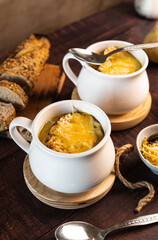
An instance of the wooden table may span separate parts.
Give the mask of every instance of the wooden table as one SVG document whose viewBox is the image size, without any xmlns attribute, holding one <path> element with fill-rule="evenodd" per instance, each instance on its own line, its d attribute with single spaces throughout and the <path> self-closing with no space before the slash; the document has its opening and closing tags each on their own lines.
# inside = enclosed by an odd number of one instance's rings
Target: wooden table
<svg viewBox="0 0 158 240">
<path fill-rule="evenodd" d="M 0 139 L 0 240 L 6 240 L 19 239 L 27 240 L 42 239 L 40 240 L 55 239 L 54 232 L 57 227 L 64 222 L 75 220 L 86 221 L 91 223 L 101 228 L 109 227 L 119 222 L 139 216 L 158 212 L 158 177 L 155 175 L 143 164 L 138 156 L 136 149 L 130 154 L 127 159 L 121 162 L 121 171 L 124 177 L 130 181 L 135 182 L 143 180 L 150 182 L 154 185 L 156 192 L 155 196 L 152 202 L 142 209 L 139 214 L 133 213 L 139 199 L 143 197 L 148 192 L 144 189 L 129 191 L 117 178 L 109 193 L 102 199 L 98 202 L 88 207 L 78 210 L 62 210 L 47 206 L 38 200 L 31 194 L 26 185 L 23 176 L 23 162 L 26 155 L 11 139 Z M 133 6 L 133 1 L 126 1 L 120 5 L 111 9 L 101 12 L 49 34 L 49 38 L 51 42 L 52 46 L 50 54 L 49 63 L 57 64 L 61 64 L 64 54 L 72 47 L 86 47 L 94 42 L 109 39 L 114 39 L 125 40 L 137 44 L 142 42 L 146 34 L 154 25 L 156 21 L 147 20 L 137 15 Z M 150 91 L 153 99 L 151 111 L 144 121 L 132 129 L 115 132 L 111 134 L 115 147 L 119 147 L 130 142 L 135 148 L 136 137 L 139 131 L 143 128 L 151 124 L 157 123 L 158 119 L 158 65 L 150 63 L 147 70 L 150 81 Z M 138 228 L 130 229 L 109 235 L 106 239 L 129 239 L 158 240 L 158 224 L 152 225 Z M 62 92 L 57 100 L 70 99 L 74 86 L 69 79 L 66 79 Z M 73 62 L 75 70 L 79 72 L 80 66 Z"/>
</svg>

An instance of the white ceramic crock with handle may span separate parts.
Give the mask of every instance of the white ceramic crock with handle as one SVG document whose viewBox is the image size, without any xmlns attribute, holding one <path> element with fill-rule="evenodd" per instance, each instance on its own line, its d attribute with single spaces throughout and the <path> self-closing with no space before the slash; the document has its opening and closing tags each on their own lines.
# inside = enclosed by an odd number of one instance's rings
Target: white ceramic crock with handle
<svg viewBox="0 0 158 240">
<path fill-rule="evenodd" d="M 148 58 L 146 54 L 143 50 L 139 50 L 130 52 L 140 61 L 142 66 L 139 70 L 133 73 L 124 75 L 110 75 L 102 73 L 96 70 L 86 63 L 76 58 L 70 53 L 66 54 L 63 59 L 63 66 L 64 70 L 67 75 L 77 88 L 78 93 L 81 100 L 88 101 L 96 105 L 102 109 L 105 113 L 114 115 L 123 114 L 135 108 L 141 104 L 145 99 L 149 91 L 149 82 L 146 70 L 148 63 Z M 132 43 L 116 40 L 111 40 L 107 41 L 104 41 L 93 44 L 87 48 L 91 51 L 97 53 L 103 52 L 107 46 L 113 45 L 121 47 L 124 46 L 129 45 Z M 81 70 L 78 77 L 74 73 L 70 67 L 69 63 L 69 59 L 74 59 L 80 62 L 82 66 Z"/>
<path fill-rule="evenodd" d="M 76 193 L 85 191 L 94 187 L 100 183 L 111 173 L 115 159 L 115 151 L 113 143 L 110 137 L 111 129 L 110 121 L 105 113 L 99 108 L 91 103 L 75 100 L 68 100 L 64 101 L 59 101 L 48 106 L 39 112 L 33 121 L 27 118 L 21 117 L 15 118 L 11 123 L 9 129 L 10 134 L 13 139 L 29 156 L 29 161 L 32 171 L 38 180 L 48 187 L 59 192 L 70 193 Z M 103 139 L 93 148 L 87 151 L 73 154 L 56 152 L 48 148 L 39 141 L 38 135 L 41 128 L 48 120 L 61 114 L 64 114 L 72 112 L 72 104 L 77 109 L 90 114 L 96 118 L 101 123 L 104 133 Z M 16 126 L 22 126 L 31 132 L 32 136 L 32 142 L 30 144 L 21 136 L 17 130 Z"/>
</svg>

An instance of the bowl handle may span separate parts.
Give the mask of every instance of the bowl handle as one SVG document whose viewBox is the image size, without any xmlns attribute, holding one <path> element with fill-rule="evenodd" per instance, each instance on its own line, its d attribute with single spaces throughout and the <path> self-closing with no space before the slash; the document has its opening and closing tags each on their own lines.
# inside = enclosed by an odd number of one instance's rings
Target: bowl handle
<svg viewBox="0 0 158 240">
<path fill-rule="evenodd" d="M 69 59 L 74 59 L 78 61 L 82 66 L 84 66 L 84 62 L 82 61 L 81 61 L 75 57 L 70 53 L 67 53 L 64 57 L 62 63 L 64 70 L 66 74 L 69 78 L 75 85 L 76 87 L 77 85 L 77 77 L 71 69 L 69 63 Z"/>
<path fill-rule="evenodd" d="M 16 127 L 19 126 L 26 128 L 26 129 L 32 133 L 31 127 L 32 125 L 32 120 L 29 119 L 24 117 L 18 117 L 14 119 L 13 120 L 10 124 L 9 128 L 9 132 L 12 138 L 16 143 L 20 147 L 27 153 L 29 153 L 30 148 L 30 144 L 24 139 L 18 131 Z"/>
</svg>

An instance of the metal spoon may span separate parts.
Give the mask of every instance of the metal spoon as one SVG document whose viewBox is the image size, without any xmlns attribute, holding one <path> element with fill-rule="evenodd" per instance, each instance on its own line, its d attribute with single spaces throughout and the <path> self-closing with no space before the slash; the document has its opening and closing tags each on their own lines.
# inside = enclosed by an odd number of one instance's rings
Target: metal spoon
<svg viewBox="0 0 158 240">
<path fill-rule="evenodd" d="M 149 48 L 158 47 L 158 42 L 156 42 L 154 43 L 141 44 L 135 45 L 131 45 L 120 48 L 117 49 L 112 51 L 105 55 L 97 54 L 88 50 L 89 49 L 73 48 L 69 49 L 70 54 L 71 53 L 77 58 L 85 62 L 90 63 L 95 65 L 99 65 L 105 62 L 108 57 L 115 53 L 123 51 L 129 51 L 143 49 Z"/>
<path fill-rule="evenodd" d="M 158 222 L 158 214 L 153 214 L 149 215 L 143 216 L 117 224 L 112 227 L 105 229 L 101 229 L 94 226 L 90 224 L 85 222 L 77 221 L 68 222 L 64 224 L 61 225 L 56 229 L 55 234 L 56 239 L 61 240 L 102 240 L 111 232 L 115 230 L 131 227 L 136 226 L 145 225 L 153 223 Z"/>
</svg>

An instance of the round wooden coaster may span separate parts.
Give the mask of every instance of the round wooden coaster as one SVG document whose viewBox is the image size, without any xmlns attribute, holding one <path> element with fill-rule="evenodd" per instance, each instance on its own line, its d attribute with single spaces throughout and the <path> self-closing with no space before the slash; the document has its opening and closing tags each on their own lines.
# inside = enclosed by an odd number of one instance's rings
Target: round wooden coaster
<svg viewBox="0 0 158 240">
<path fill-rule="evenodd" d="M 125 114 L 119 115 L 108 115 L 109 118 L 111 123 L 112 130 L 116 131 L 119 130 L 123 130 L 128 129 L 135 126 L 145 119 L 149 112 L 151 107 L 152 100 L 150 92 L 149 92 L 144 102 L 136 108 L 132 110 Z M 73 100 L 80 100 L 80 98 L 77 91 L 77 88 L 75 87 L 72 93 L 71 98 Z"/>
<path fill-rule="evenodd" d="M 30 167 L 29 160 L 28 156 L 25 157 L 23 168 L 24 178 L 27 186 L 33 195 L 38 199 L 44 203 L 48 205 L 56 208 L 65 209 L 76 209 L 83 208 L 95 203 L 105 196 L 113 186 L 115 179 L 115 174 L 113 170 L 111 173 L 104 181 L 94 188 L 88 191 L 80 193 L 74 194 L 68 194 L 55 191 L 47 187 L 40 182 L 34 175 Z"/>
</svg>

